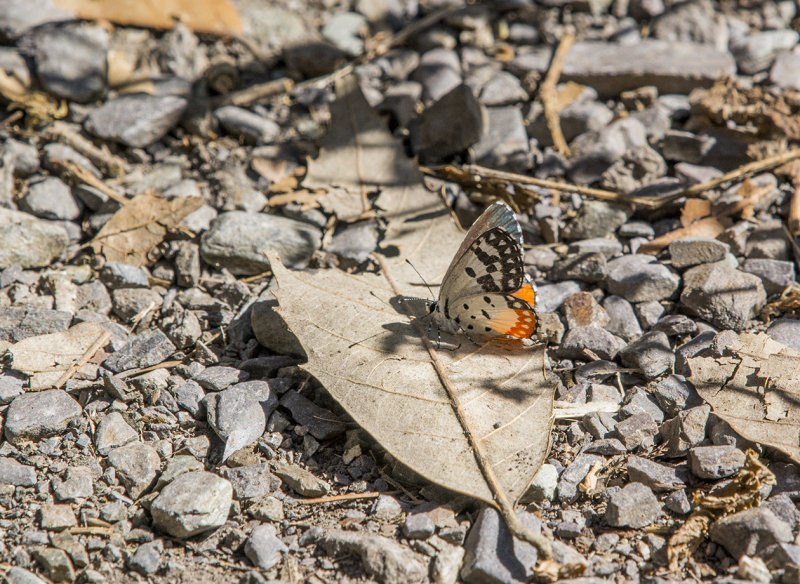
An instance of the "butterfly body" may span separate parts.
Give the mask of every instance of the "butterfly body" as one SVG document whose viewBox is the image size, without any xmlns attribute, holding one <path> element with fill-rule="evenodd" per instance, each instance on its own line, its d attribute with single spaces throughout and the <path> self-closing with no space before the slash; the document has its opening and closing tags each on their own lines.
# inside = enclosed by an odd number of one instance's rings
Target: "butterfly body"
<svg viewBox="0 0 800 584">
<path fill-rule="evenodd" d="M 533 335 L 536 319 L 534 311 L 535 290 L 531 281 L 525 272 L 522 254 L 522 231 L 510 208 L 504 203 L 496 202 L 489 206 L 472 226 L 454 257 L 443 279 L 438 299 L 430 309 L 439 323 L 454 332 L 462 332 L 472 339 L 502 336 L 527 339 Z"/>
</svg>

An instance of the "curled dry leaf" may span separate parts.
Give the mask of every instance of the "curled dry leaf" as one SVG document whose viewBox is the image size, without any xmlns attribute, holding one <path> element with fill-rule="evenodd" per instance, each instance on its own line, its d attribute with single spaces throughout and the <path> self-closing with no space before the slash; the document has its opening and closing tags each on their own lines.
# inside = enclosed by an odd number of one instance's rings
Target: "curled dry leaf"
<svg viewBox="0 0 800 584">
<path fill-rule="evenodd" d="M 6 357 L 10 367 L 25 374 L 29 377 L 30 390 L 39 390 L 61 386 L 68 376 L 74 375 L 95 378 L 98 366 L 87 363 L 108 341 L 111 335 L 103 329 L 103 323 L 85 322 L 76 325 L 63 332 L 29 337 L 8 347 Z"/>
<path fill-rule="evenodd" d="M 420 181 L 408 183 L 408 176 L 402 184 L 384 185 L 375 204 L 386 224 L 379 273 L 350 274 L 336 270 L 297 272 L 287 270 L 274 255 L 270 260 L 277 283 L 278 313 L 299 340 L 309 360 L 304 368 L 317 378 L 352 417 L 396 458 L 432 482 L 498 506 L 513 532 L 539 547 L 542 558 L 549 555 L 549 543 L 543 536 L 526 531 L 512 509 L 544 461 L 549 445 L 554 387 L 546 380 L 544 348 L 527 346 L 517 340 L 498 340 L 478 347 L 463 336 L 450 336 L 431 327 L 423 301 L 409 299 L 427 291 L 408 259 L 433 287 L 438 285 L 463 237 L 436 195 L 426 190 Z M 358 139 L 351 136 L 341 144 L 342 150 L 362 149 L 373 143 L 386 144 L 388 138 L 376 129 Z M 407 158 L 396 162 L 395 168 L 407 166 Z"/>
<path fill-rule="evenodd" d="M 747 450 L 745 464 L 734 479 L 717 487 L 706 493 L 696 493 L 695 498 L 695 510 L 690 516 L 672 536 L 667 550 L 670 570 L 677 573 L 684 562 L 688 560 L 708 536 L 708 529 L 714 520 L 760 505 L 761 499 L 761 489 L 767 485 L 774 485 L 776 481 L 773 473 L 762 463 L 758 460 L 758 455 L 752 450 Z"/>
<path fill-rule="evenodd" d="M 751 441 L 779 449 L 800 463 L 800 406 L 797 401 L 800 396 L 800 352 L 775 341 L 764 333 L 754 334 L 742 334 L 727 348 L 726 355 L 719 357 L 693 357 L 687 361 L 692 374 L 688 379 L 693 383 L 701 397 L 712 406 L 714 414 L 725 420 L 738 434 Z"/>
<path fill-rule="evenodd" d="M 203 205 L 203 199 L 199 197 L 177 197 L 169 199 L 150 193 L 142 193 L 123 205 L 102 228 L 90 243 L 96 253 L 101 253 L 107 260 L 141 266 L 151 264 L 155 259 L 150 254 L 163 241 L 170 229 L 176 228 L 180 221 Z"/>
</svg>

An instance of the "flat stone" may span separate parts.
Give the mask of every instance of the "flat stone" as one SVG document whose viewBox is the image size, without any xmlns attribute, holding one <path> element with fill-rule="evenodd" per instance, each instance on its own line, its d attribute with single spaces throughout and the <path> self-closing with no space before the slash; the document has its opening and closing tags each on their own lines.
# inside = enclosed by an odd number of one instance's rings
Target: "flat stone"
<svg viewBox="0 0 800 584">
<path fill-rule="evenodd" d="M 207 413 L 207 421 L 215 432 L 225 443 L 225 449 L 223 455 L 223 462 L 233 453 L 257 441 L 265 431 L 267 417 L 256 392 L 252 391 L 249 387 L 237 385 L 220 392 L 207 394 L 205 398 Z"/>
<path fill-rule="evenodd" d="M 667 417 L 673 417 L 677 415 L 685 409 L 699 405 L 702 401 L 696 391 L 688 384 L 683 376 L 673 374 L 666 377 L 657 383 L 652 388 L 652 394 Z"/>
<path fill-rule="evenodd" d="M 158 478 L 155 488 L 155 490 L 160 490 L 166 485 L 173 481 L 176 477 L 185 473 L 205 470 L 203 464 L 191 455 L 176 455 L 168 460 L 164 469 Z"/>
<path fill-rule="evenodd" d="M 605 518 L 609 525 L 616 527 L 630 527 L 636 529 L 652 524 L 661 515 L 661 505 L 651 489 L 640 483 L 634 482 L 628 484 L 619 491 L 611 495 L 605 514 Z"/>
<path fill-rule="evenodd" d="M 506 107 L 490 107 L 486 109 L 487 121 L 487 129 L 481 138 L 471 149 L 476 159 L 480 164 L 507 167 L 516 167 L 525 165 L 530 156 L 529 140 L 520 106 L 508 106 Z"/>
<path fill-rule="evenodd" d="M 423 94 L 426 100 L 433 102 L 438 102 L 447 95 L 461 85 L 462 81 L 461 65 L 459 56 L 456 51 L 441 47 L 424 52 L 419 59 L 419 64 L 413 75 L 414 80 L 420 82 L 423 87 Z"/>
<path fill-rule="evenodd" d="M 0 270 L 15 265 L 25 268 L 47 267 L 62 256 L 69 242 L 69 236 L 65 228 L 58 224 L 39 219 L 29 214 L 0 207 Z"/>
<path fill-rule="evenodd" d="M 609 321 L 609 316 L 589 292 L 582 292 L 569 296 L 565 301 L 563 307 L 564 312 L 567 322 L 567 326 L 571 329 L 586 326 L 604 327 Z"/>
<path fill-rule="evenodd" d="M 706 264 L 691 268 L 684 273 L 684 288 L 679 299 L 681 303 L 702 318 L 721 328 L 741 331 L 766 303 L 766 293 L 759 277 L 719 264 Z"/>
<path fill-rule="evenodd" d="M 686 485 L 687 473 L 684 469 L 664 465 L 646 458 L 635 456 L 628 457 L 627 469 L 631 482 L 641 483 L 656 491 L 669 491 L 677 487 L 682 487 Z"/>
<path fill-rule="evenodd" d="M 0 36 L 10 40 L 15 40 L 31 29 L 49 23 L 61 22 L 74 20 L 77 16 L 73 11 L 62 8 L 48 0 L 34 0 L 30 2 L 15 0 L 5 2 L 0 20 Z"/>
<path fill-rule="evenodd" d="M 233 489 L 233 497 L 238 500 L 262 497 L 270 493 L 273 486 L 273 481 L 275 480 L 270 472 L 269 465 L 265 463 L 249 465 L 228 469 L 225 474 Z"/>
<path fill-rule="evenodd" d="M 10 584 L 46 584 L 44 580 L 41 579 L 36 575 L 34 573 L 19 567 L 10 567 L 9 571 L 4 575 Z"/>
<path fill-rule="evenodd" d="M 368 25 L 366 16 L 357 12 L 342 12 L 331 15 L 326 24 L 322 27 L 321 32 L 322 36 L 333 44 L 338 48 L 352 57 L 360 55 L 364 50 L 364 43 L 363 32 L 367 29 Z"/>
<path fill-rule="evenodd" d="M 65 431 L 69 425 L 79 419 L 83 411 L 80 405 L 65 391 L 55 389 L 25 394 L 16 397 L 7 410 L 4 429 L 6 438 L 13 444 L 19 444 L 25 441 L 36 441 L 50 436 L 59 435 Z"/>
<path fill-rule="evenodd" d="M 61 501 L 69 501 L 78 502 L 91 496 L 94 494 L 94 482 L 95 478 L 88 466 L 75 466 L 68 469 L 63 481 L 54 477 L 52 481 L 54 495 L 56 500 Z"/>
<path fill-rule="evenodd" d="M 101 419 L 97 426 L 94 439 L 95 447 L 100 454 L 105 456 L 113 449 L 134 442 L 138 441 L 138 433 L 130 426 L 121 413 L 116 411 L 108 414 Z"/>
<path fill-rule="evenodd" d="M 698 327 L 694 320 L 682 314 L 675 314 L 673 315 L 667 315 L 658 320 L 654 327 L 655 330 L 664 332 L 668 336 L 679 336 L 692 335 L 697 332 Z"/>
<path fill-rule="evenodd" d="M 237 368 L 225 366 L 212 366 L 205 369 L 199 374 L 192 379 L 199 384 L 204 389 L 210 391 L 221 391 L 236 383 L 249 379 L 249 374 Z"/>
<path fill-rule="evenodd" d="M 115 468 L 116 473 L 130 497 L 135 499 L 147 491 L 155 482 L 161 461 L 157 451 L 148 444 L 138 443 L 133 443 L 112 450 L 108 456 L 108 464 Z"/>
<path fill-rule="evenodd" d="M 127 146 L 134 147 L 145 147 L 161 139 L 180 119 L 187 105 L 186 98 L 175 95 L 153 95 L 139 93 L 123 95 L 110 100 L 91 112 L 85 123 L 86 130 L 101 139 L 118 141 Z"/>
<path fill-rule="evenodd" d="M 629 341 L 642 334 L 642 329 L 636 316 L 632 305 L 625 299 L 620 296 L 614 295 L 609 295 L 603 301 L 602 305 L 609 317 L 609 321 L 605 326 L 606 330 L 623 339 Z"/>
<path fill-rule="evenodd" d="M 686 489 L 680 489 L 667 496 L 664 502 L 667 509 L 677 514 L 684 515 L 689 513 L 692 507 L 690 502 L 686 493 Z"/>
<path fill-rule="evenodd" d="M 585 200 L 581 206 L 575 218 L 571 220 L 564 230 L 563 237 L 567 240 L 602 238 L 614 233 L 616 229 L 627 221 L 629 212 L 626 208 L 603 201 L 591 200 Z"/>
<path fill-rule="evenodd" d="M 412 513 L 408 515 L 403 523 L 402 528 L 403 534 L 410 539 L 427 539 L 433 535 L 436 530 L 436 526 L 430 517 L 424 513 Z"/>
<path fill-rule="evenodd" d="M 228 133 L 245 138 L 257 144 L 273 142 L 279 136 L 280 126 L 274 121 L 243 108 L 231 105 L 216 109 L 213 114 L 216 119 Z"/>
<path fill-rule="evenodd" d="M 31 182 L 28 191 L 19 201 L 20 209 L 43 219 L 71 221 L 77 219 L 81 213 L 81 208 L 67 185 L 57 177 L 48 177 L 41 180 Z"/>
<path fill-rule="evenodd" d="M 329 410 L 318 406 L 308 399 L 295 391 L 291 390 L 283 395 L 280 401 L 280 405 L 290 411 L 295 421 L 308 428 L 310 434 L 319 440 L 327 440 L 335 437 L 343 433 L 346 427 L 343 423 L 337 420 L 337 416 Z"/>
<path fill-rule="evenodd" d="M 503 71 L 498 71 L 481 89 L 479 99 L 482 104 L 488 107 L 505 106 L 521 102 L 527 101 L 529 97 L 518 78 L 510 73 Z"/>
<path fill-rule="evenodd" d="M 746 75 L 751 75 L 768 69 L 772 64 L 778 52 L 791 50 L 798 42 L 799 34 L 792 30 L 768 30 L 730 39 L 730 48 L 740 73 Z"/>
<path fill-rule="evenodd" d="M 663 423 L 661 427 L 661 433 L 667 448 L 667 457 L 678 457 L 685 456 L 691 448 L 697 446 L 706 438 L 706 426 L 711 407 L 707 405 L 701 405 L 681 412 L 673 418 Z"/>
<path fill-rule="evenodd" d="M 794 349 L 800 350 L 800 320 L 788 318 L 782 318 L 774 321 L 766 331 L 769 336 L 774 340 Z"/>
<path fill-rule="evenodd" d="M 558 261 L 548 275 L 550 279 L 554 281 L 569 280 L 578 280 L 591 283 L 603 281 L 606 276 L 606 259 L 603 254 L 595 252 L 587 252 L 574 255 L 569 255 Z"/>
<path fill-rule="evenodd" d="M 585 239 L 572 242 L 568 245 L 567 253 L 579 255 L 586 254 L 600 254 L 604 256 L 607 261 L 621 254 L 622 252 L 622 245 L 617 239 L 604 238 L 597 238 Z"/>
<path fill-rule="evenodd" d="M 288 267 L 297 268 L 305 267 L 313 254 L 320 246 L 321 234 L 319 229 L 309 224 L 284 217 L 262 213 L 249 213 L 241 211 L 230 211 L 219 215 L 212 223 L 211 227 L 201 238 L 200 252 L 204 261 L 213 266 L 223 266 L 235 275 L 250 275 L 259 274 L 269 269 L 269 264 L 266 258 L 267 251 L 273 251 L 279 254 L 282 260 Z"/>
<path fill-rule="evenodd" d="M 161 295 L 156 291 L 149 288 L 120 288 L 112 291 L 111 296 L 113 312 L 123 321 L 130 322 L 144 313 L 149 310 L 153 310 L 161 305 L 162 299 Z"/>
<path fill-rule="evenodd" d="M 484 133 L 487 115 L 483 107 L 477 100 L 468 86 L 461 84 L 456 86 L 423 112 L 421 116 L 412 122 L 410 129 L 412 149 L 423 160 L 440 160 L 461 152 L 479 141 Z"/>
<path fill-rule="evenodd" d="M 793 534 L 790 526 L 776 517 L 774 513 L 765 507 L 761 506 L 734 513 L 714 522 L 709 529 L 710 539 L 724 547 L 735 559 L 745 555 L 753 556 L 757 555 L 770 546 L 777 543 L 788 543 L 793 541 Z"/>
<path fill-rule="evenodd" d="M 136 550 L 128 559 L 128 567 L 144 576 L 148 576 L 157 572 L 161 564 L 161 557 L 163 553 L 163 544 L 161 540 L 153 540 L 155 541 L 145 543 L 139 546 Z"/>
<path fill-rule="evenodd" d="M 697 134 L 685 131 L 668 129 L 662 137 L 659 150 L 665 159 L 672 161 L 686 162 L 702 160 L 714 146 L 717 141 L 712 137 L 707 135 Z"/>
<path fill-rule="evenodd" d="M 123 288 L 149 288 L 149 275 L 145 268 L 119 262 L 107 262 L 101 269 L 99 274 L 101 279 L 110 289 Z"/>
<path fill-rule="evenodd" d="M 643 335 L 638 339 L 620 350 L 619 354 L 624 366 L 639 369 L 647 379 L 654 379 L 672 367 L 675 361 L 675 354 L 671 349 L 668 337 L 663 331 L 651 331 Z"/>
<path fill-rule="evenodd" d="M 581 284 L 574 281 L 566 281 L 553 284 L 537 285 L 536 300 L 537 312 L 552 313 L 559 309 L 567 297 L 572 295 L 581 291 Z"/>
<path fill-rule="evenodd" d="M 621 408 L 620 412 L 622 416 L 631 416 L 643 413 L 648 414 L 657 424 L 661 424 L 664 419 L 664 415 L 660 408 L 649 392 L 640 386 L 635 386 L 627 391 L 625 405 Z"/>
<path fill-rule="evenodd" d="M 290 550 L 280 539 L 277 535 L 275 526 L 270 524 L 263 524 L 255 527 L 248 538 L 245 543 L 244 550 L 245 554 L 255 566 L 263 570 L 269 570 L 276 566 L 281 560 L 283 554 Z"/>
<path fill-rule="evenodd" d="M 300 540 L 300 545 L 305 546 L 315 542 L 329 555 L 338 557 L 345 554 L 357 557 L 367 575 L 377 581 L 398 584 L 414 584 L 428 577 L 428 563 L 406 546 L 379 535 L 334 529 L 325 529 L 315 526 L 305 532 Z"/>
<path fill-rule="evenodd" d="M 612 456 L 625 454 L 629 449 L 621 441 L 616 438 L 604 438 L 595 440 L 585 447 L 583 451 L 587 453 L 598 454 L 605 456 Z"/>
<path fill-rule="evenodd" d="M 109 33 L 105 28 L 95 25 L 73 25 L 64 27 L 41 29 L 36 31 L 33 36 L 37 75 L 45 90 L 59 97 L 81 103 L 87 103 L 101 96 L 106 87 L 107 67 L 106 62 L 109 40 Z"/>
<path fill-rule="evenodd" d="M 714 480 L 734 475 L 744 466 L 746 458 L 744 452 L 733 446 L 723 445 L 700 446 L 689 449 L 689 463 L 693 474 L 702 479 Z"/>
<path fill-rule="evenodd" d="M 776 57 L 770 72 L 770 81 L 779 87 L 800 90 L 800 53 L 792 52 L 780 52 Z"/>
<path fill-rule="evenodd" d="M 164 488 L 151 504 L 151 513 L 154 525 L 174 537 L 182 539 L 217 528 L 224 524 L 228 516 L 232 501 L 232 487 L 228 481 L 209 472 L 201 471 L 181 474 Z"/>
<path fill-rule="evenodd" d="M 494 508 L 484 507 L 480 512 L 469 533 L 464 546 L 466 551 L 461 572 L 461 577 L 465 583 L 472 584 L 482 582 L 527 582 L 532 576 L 538 555 L 536 549 L 530 544 L 513 537 L 499 513 Z M 520 510 L 517 515 L 525 526 L 537 533 L 541 531 L 541 522 L 532 514 Z"/>
<path fill-rule="evenodd" d="M 295 465 L 287 464 L 277 466 L 273 472 L 288 486 L 298 494 L 304 497 L 318 497 L 322 496 L 328 492 L 329 487 L 325 482 L 318 478 L 312 473 Z"/>
<path fill-rule="evenodd" d="M 9 457 L 0 457 L 0 484 L 5 484 L 30 487 L 36 484 L 37 478 L 35 467 L 28 465 L 24 465 Z"/>
<path fill-rule="evenodd" d="M 768 295 L 781 293 L 788 287 L 796 283 L 795 267 L 793 262 L 773 259 L 755 258 L 745 260 L 742 265 L 742 271 L 753 274 L 759 277 Z"/>
<path fill-rule="evenodd" d="M 672 241 L 668 246 L 673 268 L 678 269 L 682 269 L 696 265 L 715 262 L 723 260 L 729 252 L 729 245 L 710 237 L 687 237 Z"/>
<path fill-rule="evenodd" d="M 650 448 L 654 443 L 654 437 L 658 431 L 658 427 L 649 414 L 641 413 L 629 417 L 617 424 L 615 430 L 617 436 L 624 445 L 626 449 L 630 451 L 639 448 Z"/>
<path fill-rule="evenodd" d="M 371 509 L 371 513 L 378 519 L 386 521 L 390 521 L 399 517 L 403 512 L 403 508 L 399 500 L 390 495 L 380 494 L 376 499 Z"/>
<path fill-rule="evenodd" d="M 70 505 L 43 505 L 40 510 L 40 524 L 42 529 L 49 530 L 62 530 L 77 525 L 77 519 Z"/>
<path fill-rule="evenodd" d="M 567 54 L 561 76 L 562 82 L 571 81 L 592 87 L 602 96 L 617 96 L 620 92 L 650 85 L 655 86 L 660 94 L 687 94 L 698 87 L 708 88 L 722 75 L 735 75 L 735 64 L 733 58 L 728 52 L 719 50 L 707 45 L 693 43 L 650 39 L 644 39 L 634 45 L 591 41 L 575 43 Z M 529 70 L 545 73 L 549 65 L 551 50 L 545 49 L 518 56 L 509 63 L 512 72 Z"/>
<path fill-rule="evenodd" d="M 545 463 L 540 467 L 526 492 L 526 496 L 535 502 L 540 502 L 544 500 L 552 501 L 555 496 L 559 478 L 558 471 L 553 465 Z"/>
<path fill-rule="evenodd" d="M 568 331 L 562 340 L 561 346 L 558 350 L 559 355 L 565 358 L 584 359 L 588 358 L 584 350 L 589 350 L 602 359 L 614 359 L 617 354 L 625 345 L 624 341 L 604 329 L 592 326 L 577 327 Z"/>
<path fill-rule="evenodd" d="M 205 402 L 204 404 L 205 393 L 199 384 L 191 380 L 170 389 L 180 407 L 188 412 L 196 419 L 202 417 L 205 411 Z"/>
<path fill-rule="evenodd" d="M 654 257 L 643 255 L 629 255 L 611 260 L 608 264 L 608 273 L 606 283 L 609 292 L 623 297 L 629 301 L 634 303 L 660 300 L 668 298 L 676 292 L 680 282 L 680 278 L 665 266 L 657 262 Z"/>
<path fill-rule="evenodd" d="M 9 405 L 15 398 L 23 393 L 23 387 L 26 382 L 22 377 L 9 373 L 0 374 L 0 405 Z"/>
<path fill-rule="evenodd" d="M 18 342 L 30 337 L 66 331 L 69 327 L 73 317 L 71 313 L 65 311 L 45 309 L 34 306 L 0 308 L 0 340 L 11 342 Z"/>
<path fill-rule="evenodd" d="M 163 332 L 158 329 L 149 329 L 138 335 L 132 337 L 126 345 L 105 359 L 103 365 L 108 369 L 116 373 L 132 369 L 149 367 L 161 363 L 174 353 L 176 349 L 174 345 Z"/>
<path fill-rule="evenodd" d="M 47 574 L 48 578 L 54 582 L 73 582 L 75 578 L 75 572 L 72 564 L 66 552 L 57 548 L 47 547 L 39 548 L 34 551 L 34 556 L 37 562 Z"/>
</svg>

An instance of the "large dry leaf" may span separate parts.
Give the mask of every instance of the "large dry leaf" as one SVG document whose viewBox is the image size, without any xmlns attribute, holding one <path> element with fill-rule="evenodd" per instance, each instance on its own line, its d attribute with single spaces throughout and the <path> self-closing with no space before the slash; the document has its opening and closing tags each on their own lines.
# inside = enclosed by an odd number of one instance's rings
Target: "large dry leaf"
<svg viewBox="0 0 800 584">
<path fill-rule="evenodd" d="M 320 201 L 325 210 L 336 215 L 339 221 L 351 222 L 372 210 L 369 203 L 371 194 L 421 184 L 422 177 L 414 161 L 406 157 L 401 143 L 387 131 L 386 123 L 369 105 L 358 87 L 355 76 L 349 76 L 337 83 L 337 99 L 331 107 L 331 126 L 324 140 L 318 158 L 309 161 L 307 175 L 302 184 L 307 189 L 325 188 L 329 194 Z"/>
<path fill-rule="evenodd" d="M 27 338 L 8 347 L 6 354 L 12 368 L 25 374 L 29 377 L 30 390 L 38 390 L 62 385 L 68 375 L 72 374 L 93 377 L 97 371 L 97 365 L 87 365 L 89 359 L 109 341 L 111 335 L 104 330 L 103 323 L 85 322 L 76 325 L 63 332 L 35 336 Z"/>
<path fill-rule="evenodd" d="M 305 369 L 317 378 L 353 418 L 396 458 L 436 484 L 498 505 L 512 529 L 522 529 L 513 512 L 513 504 L 527 488 L 548 452 L 554 389 L 545 379 L 545 351 L 516 340 L 499 340 L 479 347 L 461 335 L 450 336 L 430 325 L 425 307 L 406 298 L 427 293 L 408 259 L 431 285 L 437 287 L 463 237 L 437 196 L 425 189 L 421 181 L 384 187 L 374 206 L 387 223 L 380 259 L 381 272 L 354 275 L 335 270 L 297 272 L 286 270 L 274 256 L 269 258 L 279 287 L 275 292 L 281 317 L 300 341 L 309 359 Z M 367 140 L 351 137 L 340 146 L 356 153 L 368 143 L 387 143 L 375 127 Z M 406 159 L 394 163 L 400 169 L 408 164 Z M 413 311 L 418 318 L 406 316 Z"/>
<path fill-rule="evenodd" d="M 800 352 L 775 341 L 764 333 L 754 334 L 743 334 L 726 349 L 731 354 L 720 357 L 695 357 L 687 360 L 692 374 L 689 378 L 699 393 L 713 408 L 714 414 L 725 420 L 738 434 L 751 441 L 779 449 L 800 463 Z"/>
<path fill-rule="evenodd" d="M 226 35 L 237 35 L 242 33 L 242 21 L 237 9 L 226 0 L 163 0 L 155 1 L 117 0 L 53 0 L 54 3 L 62 8 L 73 11 L 79 18 L 98 20 L 106 20 L 117 24 L 164 29 L 170 29 L 179 21 L 194 31 Z"/>
<path fill-rule="evenodd" d="M 199 197 L 177 197 L 169 199 L 150 193 L 139 194 L 120 208 L 102 228 L 91 242 L 95 252 L 103 254 L 108 261 L 121 262 L 138 266 L 148 265 L 158 258 L 151 257 L 151 252 L 163 241 L 169 230 L 174 228 L 188 215 L 203 206 L 203 199 Z"/>
</svg>

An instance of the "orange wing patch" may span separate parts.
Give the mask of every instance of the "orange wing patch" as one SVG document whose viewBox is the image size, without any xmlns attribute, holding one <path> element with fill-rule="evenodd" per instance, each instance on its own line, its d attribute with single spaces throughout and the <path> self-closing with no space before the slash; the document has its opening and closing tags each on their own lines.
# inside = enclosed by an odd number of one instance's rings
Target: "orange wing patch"
<svg viewBox="0 0 800 584">
<path fill-rule="evenodd" d="M 489 326 L 500 333 L 517 338 L 530 338 L 534 332 L 536 319 L 535 314 L 532 310 L 520 309 L 507 309 L 501 311 L 496 317 L 488 321 Z"/>
<path fill-rule="evenodd" d="M 525 284 L 522 288 L 511 294 L 511 295 L 521 299 L 525 301 L 533 307 L 535 303 L 535 291 L 531 285 L 532 284 Z"/>
</svg>

